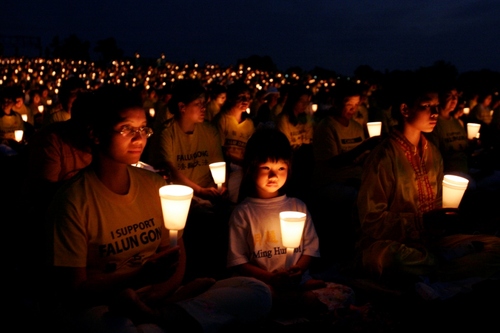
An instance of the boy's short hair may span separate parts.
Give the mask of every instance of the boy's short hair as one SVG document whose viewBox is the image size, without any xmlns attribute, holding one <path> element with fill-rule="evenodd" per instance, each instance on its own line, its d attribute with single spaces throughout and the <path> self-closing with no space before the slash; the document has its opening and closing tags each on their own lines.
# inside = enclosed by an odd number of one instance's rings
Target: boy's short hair
<svg viewBox="0 0 500 333">
<path fill-rule="evenodd" d="M 257 129 L 247 142 L 242 166 L 243 172 L 243 178 L 240 186 L 239 201 L 254 192 L 255 188 L 254 178 L 253 177 L 258 168 L 261 163 L 265 163 L 269 160 L 276 161 L 282 160 L 288 164 L 288 180 L 291 172 L 292 149 L 286 135 L 279 130 L 273 127 L 263 127 Z M 280 195 L 286 193 L 286 183 L 279 191 Z"/>
</svg>

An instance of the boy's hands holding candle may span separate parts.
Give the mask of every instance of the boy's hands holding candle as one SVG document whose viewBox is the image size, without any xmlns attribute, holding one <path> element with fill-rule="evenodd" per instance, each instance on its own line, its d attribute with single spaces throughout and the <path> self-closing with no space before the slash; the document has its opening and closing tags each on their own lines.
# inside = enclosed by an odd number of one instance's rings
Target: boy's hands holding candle
<svg viewBox="0 0 500 333">
<path fill-rule="evenodd" d="M 287 269 L 282 270 L 273 272 L 270 283 L 274 288 L 281 290 L 286 290 L 295 289 L 299 287 L 302 280 L 302 275 L 304 271 L 301 267 L 297 265 L 293 265 Z"/>
</svg>

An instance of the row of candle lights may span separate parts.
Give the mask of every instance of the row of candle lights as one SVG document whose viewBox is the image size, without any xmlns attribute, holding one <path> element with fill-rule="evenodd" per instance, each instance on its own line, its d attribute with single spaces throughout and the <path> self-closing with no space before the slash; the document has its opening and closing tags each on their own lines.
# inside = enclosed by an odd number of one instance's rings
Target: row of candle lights
<svg viewBox="0 0 500 333">
<path fill-rule="evenodd" d="M 172 247 L 177 244 L 178 231 L 184 229 L 193 193 L 192 188 L 182 185 L 167 185 L 160 188 L 159 193 L 161 200 L 162 209 L 165 226 L 169 230 L 171 243 Z M 287 250 L 287 263 L 288 265 L 293 253 L 293 249 L 299 246 L 306 217 L 304 213 L 296 212 L 283 212 L 280 215 L 283 243 Z M 458 208 L 459 204 L 468 185 L 468 179 L 453 175 L 445 175 L 443 181 L 443 208 Z M 226 175 L 226 162 L 217 162 L 209 165 L 214 180 L 219 190 L 225 181 Z M 380 135 L 381 127 L 381 122 L 369 123 L 370 136 Z M 23 135 L 23 130 L 15 130 L 15 137 L 16 141 L 21 142 Z M 478 131 L 480 124 L 467 124 L 470 125 L 479 125 L 470 127 Z M 469 138 L 477 136 L 474 134 L 469 133 Z"/>
<path fill-rule="evenodd" d="M 164 185 L 159 191 L 165 227 L 169 230 L 170 246 L 177 246 L 178 232 L 184 229 L 193 195 L 193 189 L 187 186 L 181 185 Z M 295 211 L 284 211 L 279 213 L 281 231 L 281 235 L 283 246 L 287 248 L 285 264 L 285 268 L 289 268 L 293 261 L 293 257 L 294 249 L 299 247 L 301 242 L 306 219 L 306 213 Z M 443 208 L 458 208 L 469 181 L 465 178 L 453 175 L 445 175 L 443 181 Z M 219 189 L 225 181 L 226 169 L 226 162 L 217 162 L 209 165 L 213 178 Z"/>
<path fill-rule="evenodd" d="M 193 194 L 192 188 L 182 185 L 166 185 L 160 188 L 159 192 L 165 226 L 169 231 L 170 242 L 171 246 L 177 245 L 178 231 L 183 230 L 185 226 Z M 292 211 L 280 212 L 281 233 L 283 245 L 287 248 L 287 254 L 285 267 L 290 267 L 294 249 L 300 246 L 301 240 L 306 218 L 306 213 Z M 443 208 L 458 208 L 464 193 L 468 185 L 468 179 L 453 175 L 445 175 L 443 181 Z M 219 190 L 225 181 L 226 175 L 226 162 L 217 162 L 209 165 L 214 180 Z M 370 137 L 380 135 L 381 131 L 381 122 L 370 122 L 368 126 Z M 469 133 L 468 134 L 469 139 L 476 137 L 481 125 L 469 123 L 468 126 Z M 15 130 L 15 137 L 16 141 L 21 142 L 23 135 L 23 130 Z"/>
<path fill-rule="evenodd" d="M 477 123 L 467 123 L 467 135 L 469 140 L 472 140 L 476 138 L 479 138 L 479 132 L 481 125 Z M 368 122 L 367 125 L 368 130 L 369 134 L 370 137 L 377 136 L 381 135 L 381 131 L 382 123 L 380 122 Z"/>
</svg>

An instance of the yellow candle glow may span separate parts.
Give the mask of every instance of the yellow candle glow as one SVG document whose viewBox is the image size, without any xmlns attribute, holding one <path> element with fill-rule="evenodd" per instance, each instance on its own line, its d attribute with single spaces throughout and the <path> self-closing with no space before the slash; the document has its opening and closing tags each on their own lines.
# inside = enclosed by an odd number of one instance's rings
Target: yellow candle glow
<svg viewBox="0 0 500 333">
<path fill-rule="evenodd" d="M 286 268 L 290 267 L 293 260 L 293 255 L 294 249 L 300 246 L 301 241 L 306 218 L 306 214 L 302 212 L 292 211 L 284 211 L 279 214 L 280 215 L 281 237 L 283 245 L 287 248 L 285 267 Z"/>
<path fill-rule="evenodd" d="M 170 245 L 173 246 L 177 245 L 177 235 L 178 231 L 184 229 L 193 195 L 193 189 L 187 186 L 181 185 L 165 185 L 159 189 L 159 193 L 161 201 L 162 210 L 165 227 L 169 230 L 170 241 Z"/>
<path fill-rule="evenodd" d="M 467 126 L 467 135 L 469 140 L 471 140 L 477 137 L 477 135 L 479 132 L 481 125 L 477 123 L 468 123 Z"/>
<path fill-rule="evenodd" d="M 378 121 L 380 122 L 368 122 L 367 125 L 368 130 L 369 134 L 370 137 L 379 136 L 380 136 L 381 132 L 382 122 Z"/>
<path fill-rule="evenodd" d="M 24 131 L 22 130 L 16 130 L 14 131 L 15 139 L 17 142 L 21 142 L 22 140 Z"/>
<path fill-rule="evenodd" d="M 214 182 L 216 183 L 219 190 L 226 179 L 226 163 L 224 162 L 217 162 L 209 164 L 209 165 Z"/>
<path fill-rule="evenodd" d="M 444 175 L 443 182 L 442 181 L 443 189 L 443 208 L 458 208 L 469 182 L 469 180 L 465 178 L 453 175 Z"/>
</svg>

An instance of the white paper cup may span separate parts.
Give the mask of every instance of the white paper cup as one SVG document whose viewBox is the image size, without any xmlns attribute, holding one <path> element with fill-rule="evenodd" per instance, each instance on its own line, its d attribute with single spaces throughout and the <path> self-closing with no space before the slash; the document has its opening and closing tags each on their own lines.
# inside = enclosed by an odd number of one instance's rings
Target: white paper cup
<svg viewBox="0 0 500 333">
<path fill-rule="evenodd" d="M 453 175 L 445 175 L 443 179 L 443 208 L 458 208 L 469 182 L 469 180 L 465 178 Z"/>
<path fill-rule="evenodd" d="M 477 137 L 477 135 L 481 126 L 480 124 L 476 123 L 467 123 L 467 131 L 468 139 L 471 140 Z"/>
<path fill-rule="evenodd" d="M 284 211 L 280 212 L 280 216 L 281 234 L 283 246 L 290 248 L 296 248 L 300 246 L 301 241 L 306 218 L 306 214 L 301 212 L 293 211 Z"/>
<path fill-rule="evenodd" d="M 215 183 L 217 184 L 221 184 L 225 182 L 226 180 L 226 163 L 224 162 L 217 162 L 209 164 L 209 166 L 210 170 Z"/>
<path fill-rule="evenodd" d="M 16 130 L 14 131 L 15 139 L 17 142 L 21 142 L 23 137 L 24 131 L 22 130 Z"/>
<path fill-rule="evenodd" d="M 184 228 L 185 226 L 193 194 L 193 189 L 187 186 L 181 185 L 166 185 L 160 188 L 159 192 L 165 226 L 167 229 L 180 230 Z"/>
<path fill-rule="evenodd" d="M 382 122 L 368 122 L 367 125 L 368 130 L 369 134 L 370 137 L 379 136 L 380 136 L 381 132 Z"/>
</svg>

